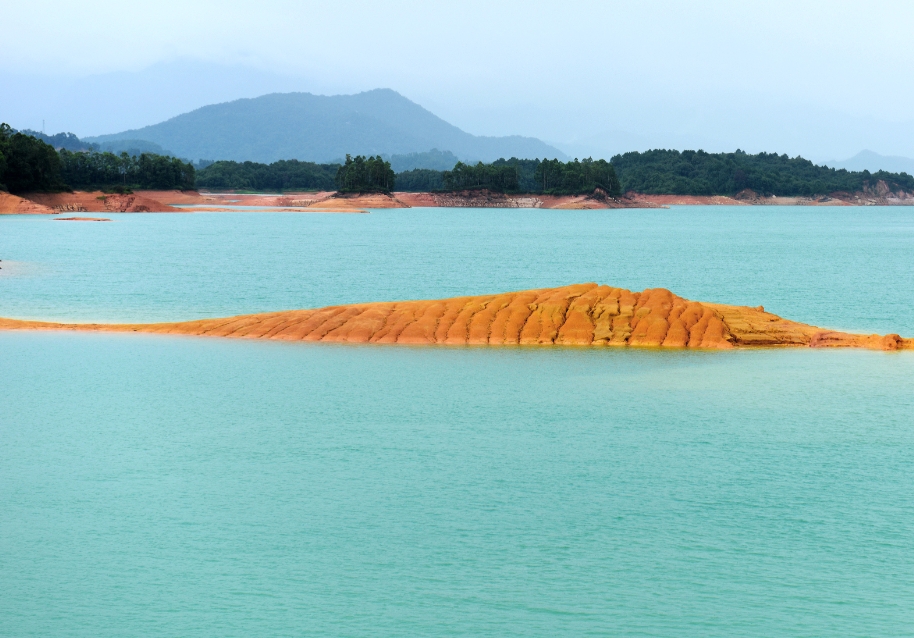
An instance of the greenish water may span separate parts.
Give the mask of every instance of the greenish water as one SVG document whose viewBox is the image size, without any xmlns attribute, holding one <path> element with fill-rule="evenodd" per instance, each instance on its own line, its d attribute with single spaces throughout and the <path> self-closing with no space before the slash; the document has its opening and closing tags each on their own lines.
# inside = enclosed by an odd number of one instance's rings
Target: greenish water
<svg viewBox="0 0 914 638">
<path fill-rule="evenodd" d="M 0 636 L 494 635 L 751 636 L 879 636 L 914 634 L 914 369 L 913 353 L 793 350 L 734 352 L 621 351 L 580 348 L 426 348 L 279 343 L 140 335 L 0 332 Z M 708 209 L 606 213 L 539 211 L 378 211 L 366 216 L 266 215 L 124 215 L 111 224 L 61 224 L 40 218 L 0 218 L 0 316 L 159 320 L 377 299 L 432 297 L 594 280 L 635 288 L 661 284 L 692 298 L 758 305 L 817 324 L 914 335 L 911 307 L 914 287 L 914 211 L 898 209 Z"/>
<path fill-rule="evenodd" d="M 378 300 L 433 298 L 562 285 L 591 281 L 629 288 L 665 287 L 689 299 L 765 307 L 787 317 L 825 327 L 914 335 L 914 316 L 911 305 L 914 282 L 914 207 L 854 207 L 844 208 L 707 206 L 652 210 L 576 211 L 465 209 L 415 209 L 374 211 L 369 215 L 343 215 L 276 213 L 114 214 L 112 223 L 61 223 L 42 216 L 0 216 L 0 316 L 89 321 L 162 321 Z"/>
</svg>

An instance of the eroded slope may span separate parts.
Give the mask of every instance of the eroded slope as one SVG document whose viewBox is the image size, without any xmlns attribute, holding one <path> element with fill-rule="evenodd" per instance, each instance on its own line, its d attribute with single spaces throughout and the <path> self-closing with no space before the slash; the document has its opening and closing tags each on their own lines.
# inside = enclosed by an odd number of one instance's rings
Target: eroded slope
<svg viewBox="0 0 914 638">
<path fill-rule="evenodd" d="M 825 330 L 780 318 L 761 309 L 689 301 L 661 288 L 636 292 L 591 283 L 500 294 L 424 301 L 384 302 L 334 306 L 313 310 L 297 310 L 185 322 L 149 324 L 67 324 L 0 319 L 0 329 L 42 329 L 157 333 L 303 341 L 406 344 L 578 345 L 731 349 L 735 347 L 772 346 L 857 347 L 892 350 L 914 347 L 914 340 L 894 336 L 860 335 Z"/>
</svg>

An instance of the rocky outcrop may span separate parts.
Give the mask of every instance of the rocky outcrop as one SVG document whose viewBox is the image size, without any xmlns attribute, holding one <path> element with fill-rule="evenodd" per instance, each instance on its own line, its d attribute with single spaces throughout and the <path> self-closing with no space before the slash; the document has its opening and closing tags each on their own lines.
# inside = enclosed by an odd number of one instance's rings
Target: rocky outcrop
<svg viewBox="0 0 914 638">
<path fill-rule="evenodd" d="M 500 294 L 424 301 L 380 302 L 172 323 L 146 324 L 64 324 L 0 319 L 0 329 L 32 329 L 137 332 L 301 341 L 395 344 L 504 345 L 549 345 L 728 349 L 744 347 L 802 346 L 807 347 L 858 347 L 889 350 L 914 348 L 914 340 L 894 336 L 860 335 L 825 330 L 781 318 L 758 308 L 703 303 L 686 300 L 662 288 L 638 292 L 591 283 Z"/>
</svg>

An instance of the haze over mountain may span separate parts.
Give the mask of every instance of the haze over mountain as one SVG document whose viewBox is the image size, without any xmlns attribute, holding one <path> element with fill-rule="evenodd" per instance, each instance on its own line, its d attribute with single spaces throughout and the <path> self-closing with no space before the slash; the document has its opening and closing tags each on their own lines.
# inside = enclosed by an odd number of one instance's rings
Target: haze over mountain
<svg viewBox="0 0 914 638">
<path fill-rule="evenodd" d="M 390 2 L 298 3 L 287 0 L 262 0 L 256 7 L 240 2 L 201 2 L 111 3 L 96 12 L 50 0 L 5 5 L 5 33 L 0 43 L 0 119 L 19 129 L 73 132 L 82 138 L 149 126 L 203 106 L 273 93 L 351 94 L 388 86 L 469 134 L 493 136 L 520 135 L 538 138 L 571 156 L 605 158 L 628 151 L 662 148 L 784 153 L 821 162 L 850 157 L 865 148 L 885 156 L 914 157 L 913 84 L 902 80 L 914 65 L 909 26 L 914 20 L 914 3 L 903 0 L 732 3 L 718 0 L 632 2 L 584 0 L 550 3 L 396 0 Z"/>
<path fill-rule="evenodd" d="M 377 89 L 353 95 L 320 96 L 307 93 L 278 93 L 206 106 L 151 126 L 86 139 L 96 143 L 109 143 L 119 140 L 145 140 L 169 149 L 179 156 L 194 160 L 205 159 L 269 162 L 285 159 L 295 159 L 319 162 L 338 160 L 347 154 L 378 155 L 397 155 L 426 152 L 435 149 L 451 152 L 464 161 L 490 161 L 501 157 L 542 158 L 566 158 L 560 150 L 534 138 L 517 136 L 497 137 L 474 136 L 461 130 L 390 89 Z"/>
<path fill-rule="evenodd" d="M 914 176 L 914 159 L 900 156 L 884 156 L 869 150 L 864 150 L 847 160 L 826 162 L 827 167 L 842 168 L 852 171 L 859 171 L 868 170 L 873 173 L 882 170 L 897 173 L 903 172 Z"/>
</svg>

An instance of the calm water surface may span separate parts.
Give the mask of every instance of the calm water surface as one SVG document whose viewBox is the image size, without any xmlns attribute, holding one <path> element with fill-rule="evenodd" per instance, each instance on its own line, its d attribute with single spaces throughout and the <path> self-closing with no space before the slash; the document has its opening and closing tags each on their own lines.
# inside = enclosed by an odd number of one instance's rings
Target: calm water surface
<svg viewBox="0 0 914 638">
<path fill-rule="evenodd" d="M 298 344 L 132 335 L 0 332 L 0 636 L 500 635 L 740 636 L 913 635 L 914 614 L 914 355 L 831 351 L 676 352 L 517 348 L 420 348 Z M 660 285 L 695 299 L 757 305 L 819 325 L 914 335 L 914 212 L 907 209 L 751 209 L 706 207 L 653 211 L 379 211 L 360 216 L 271 214 L 113 215 L 114 224 L 62 224 L 39 217 L 0 217 L 0 316 L 67 319 L 166 320 L 380 299 L 442 297 L 594 280 L 637 289 Z"/>
<path fill-rule="evenodd" d="M 0 316 L 73 320 L 164 321 L 380 300 L 438 298 L 594 281 L 636 290 L 662 286 L 690 299 L 757 306 L 815 325 L 884 333 L 914 334 L 914 207 L 719 207 L 707 206 L 653 210 L 577 211 L 464 209 L 414 209 L 373 211 L 370 215 L 272 213 L 114 214 L 112 223 L 63 223 L 40 216 L 0 216 Z"/>
</svg>

